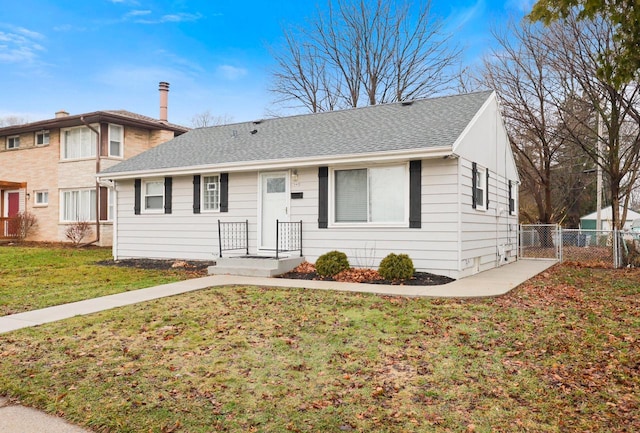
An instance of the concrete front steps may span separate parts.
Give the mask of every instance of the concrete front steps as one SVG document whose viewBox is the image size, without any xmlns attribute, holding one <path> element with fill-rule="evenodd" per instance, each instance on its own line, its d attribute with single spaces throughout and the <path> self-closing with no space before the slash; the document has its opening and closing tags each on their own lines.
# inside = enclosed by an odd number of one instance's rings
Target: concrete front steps
<svg viewBox="0 0 640 433">
<path fill-rule="evenodd" d="M 277 276 L 292 270 L 304 261 L 304 257 L 281 257 L 277 259 L 273 257 L 245 256 L 238 257 L 218 258 L 215 266 L 208 267 L 208 275 L 234 275 L 241 276 L 270 277 Z"/>
</svg>

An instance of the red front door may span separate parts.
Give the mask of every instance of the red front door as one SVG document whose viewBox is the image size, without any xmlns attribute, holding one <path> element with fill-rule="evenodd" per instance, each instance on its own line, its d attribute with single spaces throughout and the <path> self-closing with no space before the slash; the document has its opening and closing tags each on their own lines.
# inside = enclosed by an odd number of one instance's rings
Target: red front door
<svg viewBox="0 0 640 433">
<path fill-rule="evenodd" d="M 18 192 L 8 192 L 7 195 L 7 205 L 8 203 L 7 212 L 7 217 L 9 218 L 6 235 L 11 236 L 15 236 L 17 233 L 17 226 L 16 222 L 12 221 L 11 218 L 15 217 L 19 212 L 20 205 L 19 201 L 20 195 Z"/>
</svg>

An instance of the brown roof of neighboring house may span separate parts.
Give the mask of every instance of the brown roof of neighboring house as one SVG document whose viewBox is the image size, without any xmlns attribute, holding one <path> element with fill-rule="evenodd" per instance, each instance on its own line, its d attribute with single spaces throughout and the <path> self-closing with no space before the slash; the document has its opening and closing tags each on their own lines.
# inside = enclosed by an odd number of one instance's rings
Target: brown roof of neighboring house
<svg viewBox="0 0 640 433">
<path fill-rule="evenodd" d="M 83 125 L 83 120 L 87 123 L 114 123 L 131 126 L 137 126 L 157 130 L 163 129 L 173 131 L 178 135 L 187 132 L 189 128 L 179 125 L 163 121 L 139 114 L 123 110 L 106 110 L 74 115 L 70 115 L 18 125 L 14 125 L 0 128 L 0 136 L 30 132 L 36 131 L 44 129 L 70 127 Z"/>
</svg>

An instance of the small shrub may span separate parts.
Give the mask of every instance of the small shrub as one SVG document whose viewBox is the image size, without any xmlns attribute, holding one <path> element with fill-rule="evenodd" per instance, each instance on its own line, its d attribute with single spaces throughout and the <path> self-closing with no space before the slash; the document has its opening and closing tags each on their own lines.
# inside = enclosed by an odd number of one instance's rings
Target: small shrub
<svg viewBox="0 0 640 433">
<path fill-rule="evenodd" d="M 78 246 L 86 236 L 88 236 L 92 231 L 90 223 L 86 221 L 78 221 L 68 226 L 67 227 L 65 233 L 66 238 L 71 241 L 74 245 Z"/>
<path fill-rule="evenodd" d="M 31 213 L 27 212 L 20 212 L 12 218 L 9 222 L 9 232 L 14 234 L 15 238 L 19 241 L 25 240 L 31 231 L 37 224 L 37 219 L 35 215 Z"/>
<path fill-rule="evenodd" d="M 378 271 L 379 273 L 384 279 L 393 281 L 407 279 L 413 277 L 415 270 L 412 260 L 407 254 L 400 254 L 398 255 L 391 253 L 384 258 L 380 263 Z"/>
<path fill-rule="evenodd" d="M 316 271 L 320 276 L 334 276 L 340 272 L 350 268 L 349 262 L 345 253 L 338 251 L 332 251 L 319 256 L 315 263 Z"/>
</svg>

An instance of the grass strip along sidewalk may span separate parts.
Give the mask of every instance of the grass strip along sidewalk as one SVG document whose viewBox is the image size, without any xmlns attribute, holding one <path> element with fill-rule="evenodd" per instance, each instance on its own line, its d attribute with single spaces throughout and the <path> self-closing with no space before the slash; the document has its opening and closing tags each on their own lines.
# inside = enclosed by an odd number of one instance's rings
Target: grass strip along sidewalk
<svg viewBox="0 0 640 433">
<path fill-rule="evenodd" d="M 111 248 L 95 248 L 81 249 L 53 244 L 47 247 L 41 246 L 0 246 L 0 316 L 38 309 L 172 282 L 201 275 L 188 268 L 148 269 L 113 266 L 99 266 L 98 262 L 111 262 Z"/>
</svg>

